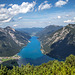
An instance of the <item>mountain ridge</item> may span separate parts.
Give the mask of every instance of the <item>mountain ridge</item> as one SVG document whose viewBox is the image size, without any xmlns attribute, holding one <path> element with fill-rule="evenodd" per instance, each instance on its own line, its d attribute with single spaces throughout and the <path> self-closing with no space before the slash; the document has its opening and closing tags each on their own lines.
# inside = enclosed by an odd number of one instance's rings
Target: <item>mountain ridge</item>
<svg viewBox="0 0 75 75">
<path fill-rule="evenodd" d="M 41 41 L 42 46 L 40 47 L 42 47 L 41 51 L 45 54 L 47 54 L 49 56 L 54 57 L 52 58 L 64 59 L 71 54 L 75 54 L 75 24 L 70 24 L 56 31 L 52 34 L 47 36 L 43 39 Z"/>
<path fill-rule="evenodd" d="M 44 29 L 42 28 L 35 27 L 31 28 L 17 28 L 16 30 L 28 33 L 29 35 L 34 36 L 35 35 L 42 30 Z"/>
<path fill-rule="evenodd" d="M 10 56 L 14 55 L 20 51 L 20 49 L 28 43 L 28 39 L 30 39 L 30 37 L 27 33 L 23 33 L 19 31 L 17 31 L 14 29 L 8 26 L 5 28 L 0 28 L 0 56 Z"/>
<path fill-rule="evenodd" d="M 50 25 L 46 27 L 41 31 L 36 34 L 36 36 L 38 36 L 40 40 L 46 37 L 46 36 L 51 34 L 57 30 L 61 28 L 62 28 L 62 26 L 54 25 Z M 43 36 L 43 37 L 42 38 L 42 36 Z"/>
</svg>

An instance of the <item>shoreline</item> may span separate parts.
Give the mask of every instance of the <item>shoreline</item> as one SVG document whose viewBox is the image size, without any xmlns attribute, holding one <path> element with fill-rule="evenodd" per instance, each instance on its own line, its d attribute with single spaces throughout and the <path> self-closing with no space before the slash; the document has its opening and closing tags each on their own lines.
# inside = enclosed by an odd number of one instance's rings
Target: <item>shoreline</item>
<svg viewBox="0 0 75 75">
<path fill-rule="evenodd" d="M 0 57 L 0 64 L 6 61 L 13 60 L 15 59 L 18 60 L 21 58 L 20 56 L 16 54 L 16 55 L 8 57 Z"/>
<path fill-rule="evenodd" d="M 0 64 L 2 64 L 2 63 L 10 60 L 14 60 L 15 58 L 16 62 L 21 58 L 18 54 L 23 48 L 27 46 L 28 43 L 30 43 L 30 41 L 29 39 L 25 46 L 22 47 L 18 53 L 12 56 L 6 57 L 8 56 L 2 57 L 0 57 Z M 19 64 L 18 63 L 18 65 L 19 65 Z"/>
</svg>

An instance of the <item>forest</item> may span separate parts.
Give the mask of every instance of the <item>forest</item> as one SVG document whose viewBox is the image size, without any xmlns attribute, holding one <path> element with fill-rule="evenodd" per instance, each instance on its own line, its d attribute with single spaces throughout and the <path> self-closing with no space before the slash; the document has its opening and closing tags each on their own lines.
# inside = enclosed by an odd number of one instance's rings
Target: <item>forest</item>
<svg viewBox="0 0 75 75">
<path fill-rule="evenodd" d="M 0 71 L 0 75 L 75 75 L 75 56 L 73 55 L 71 55 L 67 57 L 65 61 L 61 61 L 55 60 L 47 62 L 49 63 L 44 63 L 38 66 L 30 65 L 29 63 L 26 65 L 21 65 L 21 67 L 15 66 L 14 65 L 12 69 L 9 69 L 5 66 L 1 65 Z"/>
</svg>

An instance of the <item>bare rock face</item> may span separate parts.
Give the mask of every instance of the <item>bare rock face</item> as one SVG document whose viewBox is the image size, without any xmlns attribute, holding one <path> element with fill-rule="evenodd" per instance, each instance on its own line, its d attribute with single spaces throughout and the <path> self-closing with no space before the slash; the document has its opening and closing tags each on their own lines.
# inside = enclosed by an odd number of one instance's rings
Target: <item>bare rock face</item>
<svg viewBox="0 0 75 75">
<path fill-rule="evenodd" d="M 55 58 L 62 59 L 64 59 L 71 54 L 74 54 L 75 56 L 75 24 L 70 24 L 58 30 L 52 34 L 51 34 L 47 36 L 43 39 L 41 41 L 43 53 Z"/>
<path fill-rule="evenodd" d="M 30 39 L 30 36 L 26 33 L 24 33 L 17 31 L 14 29 L 8 26 L 9 27 L 4 28 L 0 28 L 0 56 L 11 56 L 19 52 L 21 48 L 27 44 L 28 43 L 28 39 Z"/>
</svg>

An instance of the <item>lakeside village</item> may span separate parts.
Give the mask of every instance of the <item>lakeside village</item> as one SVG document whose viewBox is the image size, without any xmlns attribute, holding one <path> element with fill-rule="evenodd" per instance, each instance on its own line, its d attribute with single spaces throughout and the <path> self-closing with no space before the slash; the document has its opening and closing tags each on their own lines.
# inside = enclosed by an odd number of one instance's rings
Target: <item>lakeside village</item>
<svg viewBox="0 0 75 75">
<path fill-rule="evenodd" d="M 9 57 L 0 57 L 0 64 L 4 62 L 9 60 L 13 60 L 16 59 L 16 60 L 20 59 L 20 55 L 19 57 L 16 53 L 16 55 Z"/>
</svg>

